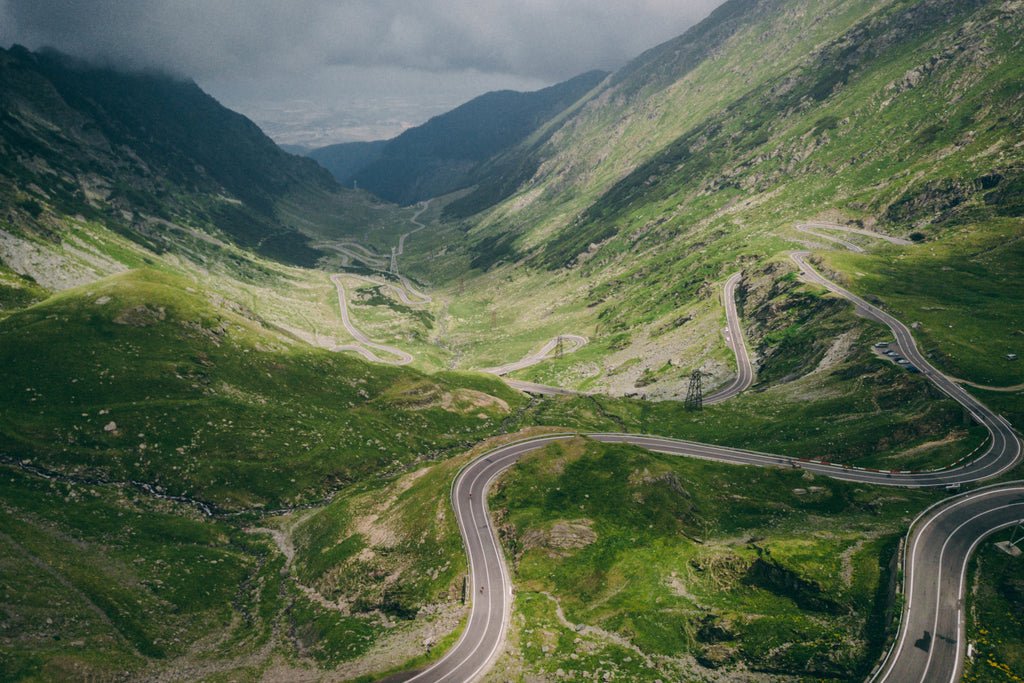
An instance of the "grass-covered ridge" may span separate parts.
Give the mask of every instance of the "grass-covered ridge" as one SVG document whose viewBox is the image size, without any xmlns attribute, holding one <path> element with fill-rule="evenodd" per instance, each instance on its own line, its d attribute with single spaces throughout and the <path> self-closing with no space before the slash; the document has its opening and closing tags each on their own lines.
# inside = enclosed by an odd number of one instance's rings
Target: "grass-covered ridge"
<svg viewBox="0 0 1024 683">
<path fill-rule="evenodd" d="M 958 357 L 976 339 L 1007 340 L 999 357 L 1015 352 L 1015 292 L 995 285 L 1019 270 L 1013 245 L 1020 233 L 1020 84 L 1024 68 L 1019 56 L 1021 9 L 998 2 L 844 2 L 747 3 L 738 27 L 723 13 L 727 31 L 713 59 L 673 71 L 673 60 L 686 57 L 670 45 L 644 56 L 642 72 L 657 74 L 659 87 L 646 89 L 626 69 L 545 138 L 540 168 L 512 198 L 454 230 L 448 245 L 413 265 L 426 278 L 440 279 L 452 301 L 451 339 L 472 351 L 459 359 L 468 363 L 530 344 L 543 326 L 589 335 L 592 363 L 566 361 L 547 377 L 572 388 L 608 390 L 613 383 L 598 377 L 632 360 L 641 364 L 630 381 L 655 379 L 643 393 L 676 397 L 686 390 L 668 361 L 683 370 L 698 365 L 724 379 L 717 365 L 725 356 L 721 348 L 700 358 L 689 349 L 718 343 L 701 314 L 715 305 L 715 286 L 738 269 L 762 268 L 789 248 L 835 246 L 791 230 L 800 220 L 827 219 L 913 237 L 925 243 L 894 248 L 875 240 L 856 238 L 875 255 L 916 263 L 910 288 L 920 292 L 948 292 L 946 316 L 966 319 L 979 314 L 974 304 L 983 289 L 985 325 L 949 329 L 942 336 Z M 868 290 L 915 322 L 917 308 L 934 305 L 891 279 L 897 272 L 889 267 Z M 965 379 L 984 384 L 1014 384 L 1015 367 L 995 363 L 995 341 L 986 341 L 985 362 L 966 361 L 955 368 Z M 942 275 L 943 259 L 971 246 L 1002 241 L 1001 256 L 979 258 L 968 279 Z M 671 357 L 647 364 L 666 328 L 690 318 L 673 333 Z M 836 259 L 832 262 L 852 277 L 866 266 Z M 795 337 L 769 336 L 767 351 Z M 633 393 L 639 388 L 617 383 L 613 393 Z M 616 362 L 595 372 L 598 355 Z M 463 274 L 473 267 L 481 271 L 475 279 Z"/>
<path fill-rule="evenodd" d="M 196 643 L 213 635 L 233 657 L 245 658 L 267 645 L 281 610 L 279 565 L 268 543 L 242 533 L 236 525 L 202 518 L 196 509 L 156 499 L 127 487 L 83 485 L 44 479 L 4 464 L 0 469 L 0 485 L 3 594 L 0 598 L 6 616 L 0 629 L 0 669 L 5 680 L 85 680 L 121 672 L 137 672 L 148 664 L 156 668 L 189 655 Z"/>
<path fill-rule="evenodd" d="M 732 467 L 653 454 L 640 449 L 579 441 L 556 444 L 527 457 L 505 475 L 495 491 L 492 504 L 518 583 L 522 630 L 518 638 L 526 666 L 538 671 L 585 670 L 612 654 L 600 651 L 616 641 L 629 647 L 602 663 L 634 680 L 652 680 L 670 675 L 693 676 L 703 668 L 733 667 L 740 663 L 753 669 L 797 676 L 840 677 L 867 673 L 880 654 L 892 607 L 887 596 L 896 541 L 915 512 L 935 498 L 935 493 L 883 490 L 813 477 L 790 469 Z M 568 623 L 592 626 L 585 650 L 594 652 L 593 659 L 567 657 L 580 648 L 561 647 L 542 655 L 543 632 L 572 641 L 573 631 L 535 607 L 556 600 Z"/>
<path fill-rule="evenodd" d="M 918 469 L 951 464 L 985 438 L 957 405 L 871 349 L 889 333 L 856 317 L 848 303 L 800 280 L 785 250 L 834 247 L 791 228 L 798 220 L 834 220 L 915 238 L 906 248 L 851 235 L 869 254 L 818 254 L 822 271 L 912 325 L 923 350 L 947 373 L 997 388 L 1021 382 L 1020 312 L 1022 7 L 1020 3 L 883 0 L 734 2 L 719 12 L 708 41 L 684 39 L 652 52 L 526 142 L 526 157 L 509 156 L 468 206 L 519 190 L 489 213 L 451 224 L 442 199 L 417 214 L 429 227 L 408 237 L 399 267 L 434 297 L 430 304 L 404 305 L 377 285 L 353 285 L 349 307 L 357 328 L 415 354 L 417 371 L 377 365 L 324 349 L 347 343 L 330 274 L 343 268 L 335 250 L 315 271 L 254 256 L 250 249 L 308 264 L 317 255 L 289 237 L 300 232 L 334 244 L 352 240 L 387 256 L 414 214 L 360 195 L 301 185 L 274 197 L 272 218 L 220 191 L 187 197 L 179 185 L 103 175 L 96 159 L 81 181 L 68 154 L 35 150 L 65 174 L 54 177 L 5 153 L 0 165 L 3 266 L 0 270 L 0 499 L 3 614 L 0 667 L 26 679 L 64 678 L 68 671 L 153 673 L 193 664 L 216 679 L 363 675 L 436 656 L 457 634 L 465 563 L 447 501 L 448 483 L 463 454 L 484 439 L 525 428 L 645 432 L 882 469 Z M 873 490 L 772 469 L 748 470 L 664 458 L 632 449 L 575 442 L 530 459 L 509 474 L 498 497 L 504 533 L 523 579 L 509 659 L 522 659 L 530 673 L 583 672 L 640 680 L 692 678 L 745 663 L 788 676 L 824 677 L 864 671 L 880 650 L 895 541 L 931 493 Z M 686 412 L 678 400 L 694 367 L 711 372 L 709 387 L 729 379 L 734 363 L 722 340 L 721 283 L 739 270 L 743 328 L 757 364 L 757 385 L 736 400 Z M 563 332 L 587 336 L 582 349 L 515 375 L 599 394 L 534 401 L 481 374 L 425 371 L 481 368 L 521 358 Z M 978 391 L 1016 425 L 1024 418 L 1021 393 Z M 981 579 L 978 610 L 996 614 L 1019 602 L 1013 594 L 992 596 Z"/>
<path fill-rule="evenodd" d="M 497 432 L 503 419 L 524 400 L 495 380 L 449 376 L 428 379 L 412 371 L 370 365 L 354 358 L 306 347 L 263 325 L 249 310 L 195 290 L 188 281 L 155 271 L 134 271 L 70 291 L 0 321 L 0 366 L 4 367 L 2 450 L 7 458 L 33 460 L 35 464 L 59 472 L 119 481 L 140 480 L 226 508 L 279 507 L 318 501 L 333 489 L 373 473 L 399 468 L 416 459 L 442 456 L 452 448 Z M 405 386 L 434 398 L 412 405 L 387 399 Z"/>
</svg>

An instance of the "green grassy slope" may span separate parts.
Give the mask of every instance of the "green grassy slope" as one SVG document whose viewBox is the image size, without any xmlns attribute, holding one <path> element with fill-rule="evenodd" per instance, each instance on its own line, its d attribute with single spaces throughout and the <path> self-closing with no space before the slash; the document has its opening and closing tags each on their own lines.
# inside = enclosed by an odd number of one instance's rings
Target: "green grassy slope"
<svg viewBox="0 0 1024 683">
<path fill-rule="evenodd" d="M 68 291 L 2 321 L 0 364 L 4 369 L 2 451 L 11 459 L 29 458 L 46 469 L 122 481 L 134 479 L 162 485 L 171 493 L 198 498 L 227 509 L 293 505 L 322 499 L 328 491 L 367 475 L 399 467 L 416 458 L 436 456 L 465 441 L 490 434 L 521 400 L 497 381 L 428 378 L 411 371 L 369 365 L 357 359 L 299 346 L 241 314 L 214 304 L 185 281 L 154 271 L 136 271 Z M 500 399 L 476 390 L 494 391 Z"/>
<path fill-rule="evenodd" d="M 694 679 L 738 666 L 779 675 L 850 680 L 865 676 L 880 654 L 891 613 L 887 595 L 891 560 L 906 518 L 934 498 L 935 493 L 878 490 L 808 477 L 796 471 L 722 466 L 651 454 L 638 449 L 580 441 L 548 447 L 547 452 L 528 457 L 504 477 L 494 495 L 494 509 L 517 580 L 521 654 L 529 671 L 590 670 L 599 665 L 631 680 L 653 680 L 670 676 Z M 589 625 L 584 644 L 568 647 L 576 633 L 545 610 L 550 599 L 557 602 L 569 624 Z M 546 633 L 560 645 L 545 656 Z"/>
<path fill-rule="evenodd" d="M 1008 388 L 1024 382 L 1022 365 L 1005 357 L 1024 348 L 1020 279 L 1024 266 L 1021 200 L 1024 9 L 1003 2 L 849 2 L 728 3 L 740 16 L 723 15 L 709 27 L 720 41 L 712 54 L 695 64 L 685 62 L 684 42 L 648 55 L 652 84 L 624 73 L 568 120 L 557 122 L 533 152 L 544 156 L 510 199 L 463 225 L 469 246 L 451 252 L 437 274 L 475 268 L 479 275 L 461 281 L 454 336 L 480 356 L 526 345 L 549 328 L 588 334 L 588 349 L 518 375 L 570 387 L 680 398 L 689 368 L 703 367 L 721 381 L 715 324 L 721 326 L 716 285 L 742 267 L 741 312 L 760 367 L 755 392 L 693 418 L 670 404 L 580 399 L 549 408 L 545 416 L 578 425 L 597 413 L 629 428 L 830 459 L 856 458 L 864 465 L 895 469 L 928 467 L 957 459 L 984 438 L 954 406 L 940 407 L 921 385 L 870 353 L 869 345 L 889 334 L 853 319 L 849 305 L 797 283 L 785 250 L 810 247 L 827 274 L 913 325 L 919 345 L 942 372 L 983 385 Z M 787 613 L 774 596 L 760 612 L 748 577 L 758 552 L 727 535 L 732 519 L 685 529 L 704 510 L 695 491 L 714 468 L 703 469 L 663 506 L 664 518 L 622 503 L 647 493 L 629 477 L 633 455 L 593 451 L 551 454 L 509 474 L 499 513 L 523 585 L 507 672 L 608 671 L 634 679 L 702 676 L 716 675 L 673 657 L 688 652 L 703 667 L 753 666 L 804 677 L 857 677 L 870 668 L 881 646 L 835 634 L 879 634 L 868 613 L 883 601 L 876 578 L 854 578 L 866 601 L 854 606 L 835 574 L 833 540 L 816 547 L 809 531 L 786 526 L 790 496 L 768 495 L 779 527 L 758 529 L 794 552 L 779 562 L 829 590 L 844 617 Z M 989 653 L 970 670 L 980 680 L 1009 680 L 1020 674 L 1012 648 L 1014 623 L 997 616 L 1019 602 L 1008 579 L 981 577 L 973 627 Z M 868 237 L 843 235 L 867 250 L 866 255 L 832 251 L 834 244 L 792 229 L 807 220 L 831 221 L 910 238 L 916 244 L 902 248 Z M 1017 425 L 1024 409 L 1020 390 L 978 392 Z M 901 534 L 907 509 L 897 504 L 883 534 Z M 569 549 L 547 539 L 566 534 L 587 540 L 592 530 L 597 541 Z M 756 473 L 759 483 L 735 492 L 727 505 L 748 499 L 769 474 Z M 665 583 L 670 570 L 684 578 L 676 596 Z M 879 564 L 861 555 L 856 571 L 876 572 Z M 858 536 L 859 551 L 885 542 Z"/>
<path fill-rule="evenodd" d="M 1021 320 L 1015 283 L 1019 272 L 1021 140 L 1022 13 L 1017 6 L 996 2 L 844 2 L 829 3 L 760 3 L 710 25 L 720 40 L 711 56 L 697 63 L 677 62 L 682 48 L 653 51 L 643 71 L 660 73 L 655 89 L 625 73 L 548 136 L 544 162 L 508 201 L 477 217 L 439 263 L 423 264 L 424 272 L 450 278 L 462 268 L 483 271 L 472 285 L 459 285 L 460 318 L 452 333 L 483 352 L 491 343 L 495 356 L 539 327 L 531 312 L 544 311 L 544 325 L 585 333 L 609 352 L 620 346 L 615 366 L 634 358 L 642 365 L 658 333 L 698 308 L 717 305 L 715 286 L 736 270 L 766 264 L 792 247 L 830 248 L 834 245 L 792 230 L 797 221 L 826 219 L 919 239 L 924 245 L 900 248 L 857 237 L 876 257 L 829 256 L 841 279 L 924 327 L 928 345 L 949 347 L 935 358 L 945 372 L 980 383 L 1020 384 L 1021 368 L 1004 362 L 1005 353 L 1019 353 Z M 678 342 L 675 361 L 685 366 L 704 362 L 683 349 L 718 341 L 704 330 Z M 512 339 L 495 343 L 481 331 L 493 320 L 511 320 Z M 941 325 L 940 314 L 918 311 L 940 306 L 923 293 L 943 291 L 945 317 L 971 321 L 971 325 Z M 610 387 L 614 383 L 576 372 L 567 385 Z M 769 351 L 779 340 L 767 325 L 753 343 Z M 522 308 L 520 291 L 531 291 L 530 311 Z M 953 261 L 967 252 L 971 272 Z"/>
<path fill-rule="evenodd" d="M 516 376 L 637 398 L 578 397 L 533 401 L 486 376 L 383 367 L 322 349 L 342 342 L 335 291 L 325 272 L 284 266 L 251 253 L 302 256 L 303 244 L 263 239 L 291 231 L 334 241 L 355 235 L 385 254 L 412 215 L 362 196 L 302 185 L 276 195 L 270 211 L 138 174 L 59 166 L 58 136 L 27 137 L 35 152 L 3 156 L 0 292 L 0 546 L 0 666 L 16 680 L 196 671 L 196 678 L 358 676 L 437 654 L 457 631 L 464 562 L 445 497 L 458 457 L 483 439 L 527 427 L 642 431 L 883 468 L 931 467 L 955 461 L 984 438 L 956 406 L 870 350 L 887 332 L 854 316 L 848 304 L 800 281 L 784 251 L 803 246 L 823 249 L 815 261 L 832 276 L 915 324 L 922 347 L 943 371 L 987 385 L 1024 382 L 1006 353 L 1020 352 L 1021 110 L 1020 3 L 732 1 L 699 30 L 640 57 L 600 92 L 529 139 L 495 182 L 514 197 L 472 220 L 439 224 L 439 201 L 422 217 L 435 222 L 409 239 L 402 270 L 438 285 L 429 307 L 402 306 L 371 285 L 358 290 L 352 317 L 375 333 L 400 329 L 425 368 L 486 366 L 522 357 L 561 332 L 586 334 L 585 348 Z M 740 662 L 787 675 L 824 677 L 867 668 L 880 649 L 893 541 L 929 494 L 875 491 L 773 470 L 751 471 L 667 459 L 628 449 L 576 444 L 534 458 L 509 476 L 499 497 L 504 533 L 523 580 L 508 671 L 607 671 L 638 680 L 728 673 Z M 695 413 L 658 398 L 681 398 L 694 366 L 725 382 L 733 365 L 721 337 L 720 283 L 740 268 L 743 324 L 758 365 L 758 384 L 741 398 Z M 921 243 L 903 248 L 856 236 L 868 255 L 825 252 L 825 242 L 791 229 L 795 222 L 817 217 L 912 236 Z M 1019 392 L 984 393 L 1013 422 L 1024 416 Z M 978 614 L 994 613 L 1017 600 L 980 587 Z M 558 548 L 552 536 L 588 539 L 583 547 Z M 0 123 L 23 134 L 32 115 Z M 90 137 L 68 119 L 54 130 Z"/>
<path fill-rule="evenodd" d="M 986 385 L 1004 387 L 1024 384 L 1024 369 L 1019 362 L 1007 360 L 1006 355 L 1012 353 L 1024 358 L 1024 313 L 1018 304 L 1024 295 L 1021 279 L 1015 276 L 1024 264 L 1024 235 L 1020 219 L 997 218 L 966 226 L 941 241 L 931 242 L 905 252 L 866 256 L 842 254 L 830 255 L 829 262 L 848 273 L 850 282 L 860 291 L 885 301 L 889 310 L 902 319 L 915 324 L 915 334 L 919 344 L 942 371 Z"/>
<path fill-rule="evenodd" d="M 383 605 L 373 589 L 350 614 L 326 609 L 299 586 L 321 587 L 324 573 L 336 577 L 336 552 L 317 570 L 304 559 L 292 581 L 285 555 L 268 538 L 244 529 L 271 511 L 300 513 L 337 496 L 322 516 L 422 463 L 441 462 L 515 423 L 527 400 L 492 377 L 447 373 L 429 376 L 407 369 L 378 366 L 304 345 L 247 309 L 171 271 L 134 270 L 68 290 L 0 319 L 0 359 L 4 388 L 0 402 L 0 542 L 3 546 L 0 643 L 3 680 L 46 680 L 190 670 L 209 675 L 230 670 L 245 676 L 283 666 L 289 673 L 334 668 L 376 651 L 360 672 L 395 666 L 409 658 L 393 639 L 422 625 L 409 620 L 423 607 L 447 603 L 446 593 L 463 571 L 457 534 L 448 528 L 433 547 L 432 561 L 445 569 L 422 585 L 406 576 Z M 419 484 L 420 504 L 408 516 L 424 526 L 445 503 L 450 468 L 443 465 Z M 321 545 L 308 536 L 309 521 L 299 537 L 305 558 Z M 418 563 L 425 548 L 418 534 L 403 552 Z M 438 639 L 453 627 L 443 621 Z"/>
<path fill-rule="evenodd" d="M 280 608 L 280 566 L 267 543 L 242 533 L 236 525 L 202 518 L 196 509 L 162 501 L 125 487 L 83 485 L 44 479 L 5 465 L 0 467 L 0 498 L 3 502 L 0 573 L 3 577 L 0 671 L 4 680 L 83 680 L 137 674 L 148 662 L 158 667 L 188 654 L 199 641 L 212 635 L 235 658 L 253 654 L 267 644 Z"/>
<path fill-rule="evenodd" d="M 1024 668 L 1024 658 L 1017 644 L 1024 636 L 1024 624 L 1021 619 L 1021 608 L 1024 604 L 1024 563 L 996 548 L 994 544 L 1000 541 L 1019 541 L 1019 529 L 1015 536 L 1012 531 L 1005 531 L 991 537 L 980 547 L 969 568 L 970 586 L 967 609 L 971 617 L 968 623 L 968 637 L 974 645 L 975 655 L 966 661 L 963 680 L 971 683 L 984 682 L 1011 681 L 1019 679 Z"/>
<path fill-rule="evenodd" d="M 250 526 L 269 513 L 290 513 L 349 497 L 429 461 L 445 461 L 483 439 L 514 428 L 527 399 L 492 377 L 376 366 L 326 349 L 346 340 L 329 271 L 289 266 L 282 261 L 309 265 L 318 258 L 304 237 L 336 241 L 370 233 L 385 246 L 409 215 L 364 193 L 338 192 L 304 161 L 293 162 L 241 117 L 222 110 L 191 84 L 158 77 L 102 72 L 14 49 L 0 55 L 0 75 L 11 87 L 0 92 L 0 386 L 0 574 L 0 678 L 7 680 L 101 679 L 169 675 L 253 677 L 284 669 L 283 677 L 347 665 L 360 674 L 400 665 L 410 657 L 394 641 L 421 626 L 409 617 L 446 601 L 439 596 L 463 569 L 457 562 L 425 589 L 409 591 L 397 615 L 366 599 L 353 615 L 324 608 L 291 573 L 281 548 Z M 430 315 L 388 301 L 368 301 L 375 308 L 401 308 L 428 327 Z M 161 97 L 189 110 L 188 115 L 161 119 Z M 225 138 L 219 147 L 203 136 L 182 140 L 206 118 L 206 132 Z"/>
<path fill-rule="evenodd" d="M 85 64 L 46 50 L 35 54 L 19 46 L 0 51 L 0 202 L 7 208 L 2 226 L 17 235 L 41 235 L 52 242 L 60 238 L 62 218 L 73 217 L 103 221 L 107 227 L 157 253 L 174 249 L 175 241 L 166 234 L 171 221 L 217 235 L 275 260 L 312 267 L 323 254 L 308 245 L 307 235 L 319 236 L 322 213 L 327 209 L 338 215 L 365 202 L 359 194 L 341 190 L 328 172 L 310 160 L 283 152 L 248 119 L 223 107 L 192 82 L 152 73 L 124 73 Z"/>
</svg>

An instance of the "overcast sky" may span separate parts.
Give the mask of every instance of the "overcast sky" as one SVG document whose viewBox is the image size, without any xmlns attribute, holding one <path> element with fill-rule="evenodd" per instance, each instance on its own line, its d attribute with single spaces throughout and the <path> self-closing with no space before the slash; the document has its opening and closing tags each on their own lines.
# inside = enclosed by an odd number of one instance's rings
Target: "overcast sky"
<svg viewBox="0 0 1024 683">
<path fill-rule="evenodd" d="M 723 1 L 717 0 L 0 0 L 0 45 L 23 44 L 32 49 L 49 46 L 74 55 L 139 68 L 157 68 L 191 78 L 226 105 L 250 116 L 278 141 L 323 144 L 344 140 L 388 137 L 491 89 L 533 90 L 595 68 L 612 70 L 650 47 L 678 35 Z"/>
</svg>

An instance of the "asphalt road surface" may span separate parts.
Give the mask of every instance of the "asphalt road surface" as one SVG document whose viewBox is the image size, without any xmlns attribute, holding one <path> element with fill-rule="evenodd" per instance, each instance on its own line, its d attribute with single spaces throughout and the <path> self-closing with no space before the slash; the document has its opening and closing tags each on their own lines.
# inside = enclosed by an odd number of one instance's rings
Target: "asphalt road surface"
<svg viewBox="0 0 1024 683">
<path fill-rule="evenodd" d="M 848 250 L 855 253 L 865 253 L 865 249 L 848 241 L 838 237 L 813 230 L 811 225 L 807 224 L 798 224 L 795 229 L 827 241 L 839 244 Z"/>
<path fill-rule="evenodd" d="M 735 300 L 736 288 L 742 277 L 742 271 L 733 275 L 726 281 L 723 291 L 723 302 L 727 317 L 726 342 L 735 355 L 737 366 L 737 376 L 731 383 L 704 398 L 702 403 L 709 405 L 721 402 L 734 397 L 749 387 L 753 379 L 753 370 L 744 341 Z"/>
<path fill-rule="evenodd" d="M 473 607 L 463 636 L 448 654 L 431 667 L 406 680 L 424 681 L 470 681 L 487 670 L 501 651 L 507 632 L 513 592 L 502 550 L 490 524 L 486 497 L 491 481 L 523 455 L 558 440 L 574 438 L 577 434 L 557 434 L 503 446 L 476 459 L 461 471 L 452 487 L 452 501 L 470 563 Z M 918 525 L 912 543 L 916 553 L 908 562 L 908 594 L 915 596 L 923 591 L 925 597 L 909 599 L 904 622 L 906 631 L 928 630 L 947 639 L 936 641 L 932 655 L 937 658 L 931 668 L 946 678 L 907 678 L 907 671 L 921 671 L 918 653 L 911 647 L 893 651 L 891 672 L 879 680 L 890 682 L 917 680 L 951 680 L 951 663 L 962 660 L 963 636 L 956 633 L 962 616 L 945 608 L 940 625 L 935 608 L 934 586 L 941 586 L 941 596 L 952 596 L 951 605 L 958 605 L 962 571 L 980 531 L 994 519 L 1003 526 L 1024 518 L 1024 488 L 1016 488 L 978 498 L 976 493 L 956 498 L 958 505 L 949 512 L 945 506 L 934 511 L 938 521 Z M 655 436 L 614 433 L 591 433 L 582 435 L 606 443 L 627 443 L 664 453 L 737 464 L 792 467 L 807 467 L 806 461 Z M 832 466 L 818 472 L 841 479 L 899 486 L 919 486 L 915 474 L 888 474 L 879 479 L 876 472 Z M 995 500 L 1002 506 L 993 516 L 976 518 L 979 510 L 989 510 Z M 960 527 L 956 542 L 943 545 L 950 528 Z M 938 560 L 924 549 L 945 548 Z M 953 655 L 939 656 L 944 648 L 953 647 Z M 1005 500 L 1017 500 L 1016 506 L 1004 507 Z M 961 527 L 964 518 L 974 521 Z"/>
<path fill-rule="evenodd" d="M 749 387 L 753 379 L 753 368 L 745 345 L 735 300 L 736 288 L 742 277 L 742 272 L 737 272 L 727 280 L 723 289 L 723 304 L 726 312 L 727 324 L 725 335 L 727 345 L 734 353 L 737 364 L 737 377 L 724 387 L 703 398 L 702 403 L 708 405 L 715 404 L 734 397 Z M 536 364 L 553 357 L 549 355 L 556 345 L 558 340 L 551 340 L 538 352 L 516 362 L 482 370 L 503 377 L 513 371 Z M 512 387 L 528 393 L 543 395 L 580 395 L 577 391 L 540 384 L 509 379 L 505 377 L 505 383 Z M 576 335 L 564 335 L 561 340 L 571 342 L 573 347 L 562 352 L 563 355 L 577 350 L 587 342 L 587 338 Z"/>
<path fill-rule="evenodd" d="M 582 392 L 564 388 L 517 380 L 513 380 L 503 376 L 503 381 L 509 386 L 518 390 L 531 394 L 549 396 L 564 396 L 581 395 Z"/>
<path fill-rule="evenodd" d="M 994 413 L 960 386 L 932 366 L 918 350 L 909 328 L 895 318 L 825 278 L 806 262 L 809 252 L 794 252 L 789 255 L 800 268 L 805 279 L 854 302 L 856 314 L 885 325 L 891 330 L 905 358 L 938 388 L 963 406 L 975 420 L 989 431 L 991 440 L 988 448 L 983 454 L 960 466 L 941 471 L 914 473 L 899 472 L 905 485 L 932 486 L 980 481 L 997 476 L 1016 465 L 1021 455 L 1021 444 L 1008 421 Z M 888 483 L 883 480 L 872 483 Z"/>
<path fill-rule="evenodd" d="M 963 569 L 971 552 L 983 536 L 1024 517 L 1021 486 L 965 494 L 932 510 L 914 527 L 907 558 L 907 600 L 899 639 L 879 673 L 880 681 L 956 681 L 964 652 L 962 621 Z M 473 681 L 487 671 L 502 650 L 511 612 L 512 588 L 501 547 L 491 527 L 486 498 L 491 481 L 525 454 L 555 440 L 572 438 L 575 434 L 560 434 L 508 445 L 487 453 L 465 466 L 453 482 L 452 501 L 469 558 L 474 602 L 466 628 L 453 649 L 432 666 L 406 680 L 421 681 Z M 1020 460 L 1021 444 L 1007 421 L 992 412 L 928 364 L 918 351 L 909 330 L 895 319 L 818 274 L 805 260 L 806 252 L 791 255 L 808 279 L 853 302 L 858 314 L 889 326 L 905 354 L 936 386 L 963 405 L 990 433 L 988 449 L 962 466 L 930 472 L 884 471 L 856 468 L 654 436 L 596 432 L 585 436 L 603 442 L 629 443 L 654 451 L 731 463 L 800 468 L 844 480 L 895 486 L 918 487 L 965 483 L 996 476 L 1015 466 Z"/>
<path fill-rule="evenodd" d="M 587 343 L 587 338 L 579 335 L 569 334 L 560 336 L 547 342 L 538 352 L 527 356 L 520 360 L 499 366 L 481 369 L 481 371 L 500 376 L 506 375 L 518 370 L 535 365 L 546 360 L 576 351 Z M 559 344 L 563 344 L 563 349 L 554 355 L 550 355 L 556 351 Z"/>
<path fill-rule="evenodd" d="M 420 204 L 419 210 L 410 218 L 410 222 L 417 226 L 414 230 L 408 232 L 401 235 L 397 249 L 396 255 L 400 256 L 404 254 L 404 249 L 405 239 L 410 235 L 424 229 L 426 225 L 418 220 L 419 216 L 426 211 L 429 205 L 432 200 L 428 200 Z"/>
<path fill-rule="evenodd" d="M 905 570 L 907 588 L 905 611 L 896 640 L 887 658 L 871 681 L 882 683 L 916 683 L 930 681 L 949 683 L 960 679 L 966 652 L 964 610 L 965 578 L 968 561 L 975 548 L 988 535 L 1024 520 L 1024 485 L 1018 484 L 983 489 L 961 496 L 928 510 L 917 520 L 908 539 Z"/>
<path fill-rule="evenodd" d="M 337 289 L 341 316 L 343 325 L 349 333 L 359 344 L 355 345 L 341 345 L 333 347 L 332 351 L 352 350 L 359 353 L 371 361 L 397 365 L 405 365 L 415 360 L 411 354 L 398 348 L 374 342 L 363 333 L 352 325 L 349 317 L 345 291 L 339 275 L 335 275 L 331 278 Z M 397 356 L 399 360 L 389 360 L 381 358 L 370 349 L 374 349 Z"/>
<path fill-rule="evenodd" d="M 826 229 L 858 234 L 886 241 L 899 246 L 910 246 L 914 242 L 901 238 L 895 237 L 885 234 L 828 222 L 797 223 L 795 229 L 831 242 L 837 243 L 856 253 L 865 253 L 864 249 L 846 240 L 825 233 L 819 232 L 815 229 Z"/>
</svg>

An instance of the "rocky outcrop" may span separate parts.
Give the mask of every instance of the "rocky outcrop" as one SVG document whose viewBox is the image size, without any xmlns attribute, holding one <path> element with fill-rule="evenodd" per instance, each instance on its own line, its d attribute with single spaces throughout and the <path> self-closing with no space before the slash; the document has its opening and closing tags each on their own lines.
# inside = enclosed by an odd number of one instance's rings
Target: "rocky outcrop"
<svg viewBox="0 0 1024 683">
<path fill-rule="evenodd" d="M 786 567 L 773 558 L 767 557 L 760 557 L 751 564 L 744 579 L 746 583 L 761 588 L 779 596 L 791 599 L 802 609 L 836 615 L 843 610 L 838 603 L 822 595 L 822 588 L 818 582 L 805 579 L 796 572 Z"/>
<path fill-rule="evenodd" d="M 533 548 L 542 548 L 548 550 L 552 555 L 567 556 L 571 551 L 583 548 L 597 541 L 597 534 L 593 529 L 593 521 L 588 519 L 560 520 L 553 523 L 550 529 L 546 530 L 532 529 L 526 532 L 522 539 L 522 548 L 524 552 Z"/>
</svg>

